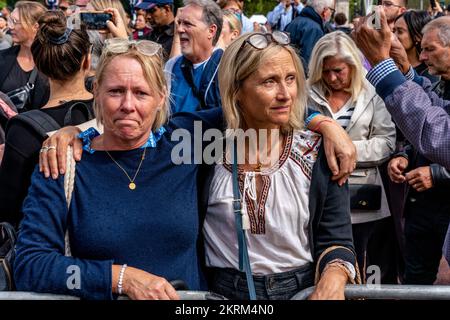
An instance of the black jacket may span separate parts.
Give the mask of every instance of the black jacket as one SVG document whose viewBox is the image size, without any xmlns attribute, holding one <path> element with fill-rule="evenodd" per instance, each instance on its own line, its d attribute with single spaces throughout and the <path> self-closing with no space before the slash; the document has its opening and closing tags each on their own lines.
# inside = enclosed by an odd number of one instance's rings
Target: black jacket
<svg viewBox="0 0 450 320">
<path fill-rule="evenodd" d="M 170 55 L 171 50 L 173 41 L 174 33 L 174 27 L 175 25 L 173 21 L 171 24 L 163 26 L 158 26 L 153 29 L 151 33 L 148 34 L 147 39 L 151 41 L 153 41 L 160 44 L 163 48 L 164 52 L 164 59 L 167 60 Z"/>
<path fill-rule="evenodd" d="M 48 100 L 50 91 L 47 77 L 40 72 L 38 74 L 35 84 L 35 86 L 31 93 L 30 98 L 30 103 L 25 106 L 23 111 L 40 108 L 46 104 Z M 14 60 L 17 59 L 18 54 L 20 50 L 20 46 L 13 46 L 13 47 L 0 51 L 0 91 L 3 86 L 3 84 L 14 64 Z M 25 85 L 25 83 L 17 83 L 17 88 Z"/>
<path fill-rule="evenodd" d="M 305 70 L 306 70 L 310 59 L 313 48 L 317 42 L 325 33 L 323 22 L 319 14 L 310 6 L 306 6 L 301 12 L 299 16 L 294 19 L 286 28 L 285 31 L 289 33 L 291 38 L 291 44 L 295 46 L 299 51 L 299 55 L 302 61 Z"/>
</svg>

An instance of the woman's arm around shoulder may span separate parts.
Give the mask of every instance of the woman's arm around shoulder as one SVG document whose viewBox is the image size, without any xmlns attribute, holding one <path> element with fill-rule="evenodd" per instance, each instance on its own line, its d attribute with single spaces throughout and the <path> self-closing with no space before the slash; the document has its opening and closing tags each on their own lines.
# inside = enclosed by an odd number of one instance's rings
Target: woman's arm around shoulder
<svg viewBox="0 0 450 320">
<path fill-rule="evenodd" d="M 326 193 L 321 195 L 323 202 L 318 201 L 314 215 L 313 225 L 314 253 L 314 258 L 316 262 L 316 289 L 311 298 L 332 299 L 339 299 L 343 298 L 343 291 L 346 283 L 356 281 L 357 277 L 356 259 L 354 251 L 350 213 L 350 202 L 347 184 L 341 186 L 327 178 L 327 174 L 326 159 L 319 159 L 319 169 L 323 176 L 318 175 L 318 179 L 321 179 L 323 184 L 327 183 L 327 186 L 319 186 L 323 193 L 324 189 Z"/>
<path fill-rule="evenodd" d="M 112 299 L 112 278 L 111 271 L 113 260 L 91 260 L 65 256 L 65 232 L 73 227 L 69 225 L 68 212 L 63 183 L 65 178 L 61 175 L 57 180 L 46 179 L 36 169 L 33 174 L 29 193 L 24 202 L 23 211 L 24 217 L 20 226 L 16 250 L 16 256 L 13 268 L 17 290 L 70 295 L 88 299 Z"/>
</svg>

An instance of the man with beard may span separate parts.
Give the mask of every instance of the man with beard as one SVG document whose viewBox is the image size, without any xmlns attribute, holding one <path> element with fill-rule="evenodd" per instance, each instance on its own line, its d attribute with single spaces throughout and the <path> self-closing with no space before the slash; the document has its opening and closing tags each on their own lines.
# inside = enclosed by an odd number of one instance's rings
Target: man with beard
<svg viewBox="0 0 450 320">
<path fill-rule="evenodd" d="M 171 51 L 174 34 L 174 9 L 173 0 L 151 0 L 146 2 L 142 2 L 140 7 L 145 9 L 152 22 L 153 31 L 149 33 L 146 39 L 156 42 L 162 45 L 164 50 L 165 58 L 167 58 Z"/>
<path fill-rule="evenodd" d="M 395 21 L 398 16 L 407 10 L 406 5 L 407 7 L 407 0 L 381 0 L 381 4 L 384 8 L 384 10 L 388 24 L 391 30 L 393 30 Z"/>
</svg>

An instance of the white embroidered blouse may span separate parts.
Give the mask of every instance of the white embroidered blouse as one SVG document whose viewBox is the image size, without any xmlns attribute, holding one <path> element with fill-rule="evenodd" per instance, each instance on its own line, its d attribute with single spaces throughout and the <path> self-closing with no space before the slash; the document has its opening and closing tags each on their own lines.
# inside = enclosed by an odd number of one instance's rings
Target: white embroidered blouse
<svg viewBox="0 0 450 320">
<path fill-rule="evenodd" d="M 313 261 L 309 243 L 308 225 L 310 221 L 309 205 L 309 193 L 312 169 L 317 158 L 321 140 L 321 135 L 308 130 L 296 130 L 287 136 L 284 150 L 275 166 L 258 172 L 247 172 L 239 171 L 239 181 L 241 196 L 244 200 L 242 206 L 248 215 L 250 221 L 247 236 L 249 256 L 253 274 L 268 274 L 289 271 Z M 238 269 L 238 248 L 233 207 L 233 193 L 231 165 L 227 164 L 216 165 L 210 189 L 207 213 L 205 219 L 203 231 L 205 239 L 206 262 L 207 266 Z M 256 201 L 256 175 L 261 175 L 262 181 L 262 189 Z"/>
</svg>

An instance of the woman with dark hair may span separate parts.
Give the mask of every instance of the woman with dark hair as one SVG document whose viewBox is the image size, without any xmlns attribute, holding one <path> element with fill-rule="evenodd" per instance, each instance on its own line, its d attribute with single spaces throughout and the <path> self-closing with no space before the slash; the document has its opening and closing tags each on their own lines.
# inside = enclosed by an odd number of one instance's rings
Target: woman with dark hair
<svg viewBox="0 0 450 320">
<path fill-rule="evenodd" d="M 427 11 L 408 10 L 396 18 L 393 31 L 396 36 L 406 51 L 408 56 L 408 60 L 415 70 L 419 75 L 427 77 L 432 83 L 438 81 L 440 78 L 429 74 L 427 66 L 425 63 L 420 61 L 419 56 L 421 52 L 422 29 L 431 19 L 431 17 Z"/>
<path fill-rule="evenodd" d="M 29 186 L 32 172 L 37 162 L 40 149 L 45 136 L 23 119 L 33 118 L 37 126 L 44 127 L 44 122 L 49 122 L 53 124 L 54 130 L 69 124 L 79 124 L 90 119 L 93 95 L 85 89 L 84 80 L 89 70 L 90 62 L 90 44 L 88 35 L 85 29 L 72 30 L 66 26 L 66 19 L 62 11 L 46 12 L 39 20 L 39 28 L 31 47 L 32 56 L 38 70 L 48 78 L 50 83 L 50 96 L 47 103 L 39 110 L 31 110 L 11 119 L 8 124 L 4 156 L 0 168 L 0 221 L 7 221 L 17 225 L 21 218 L 21 207 Z"/>
</svg>

